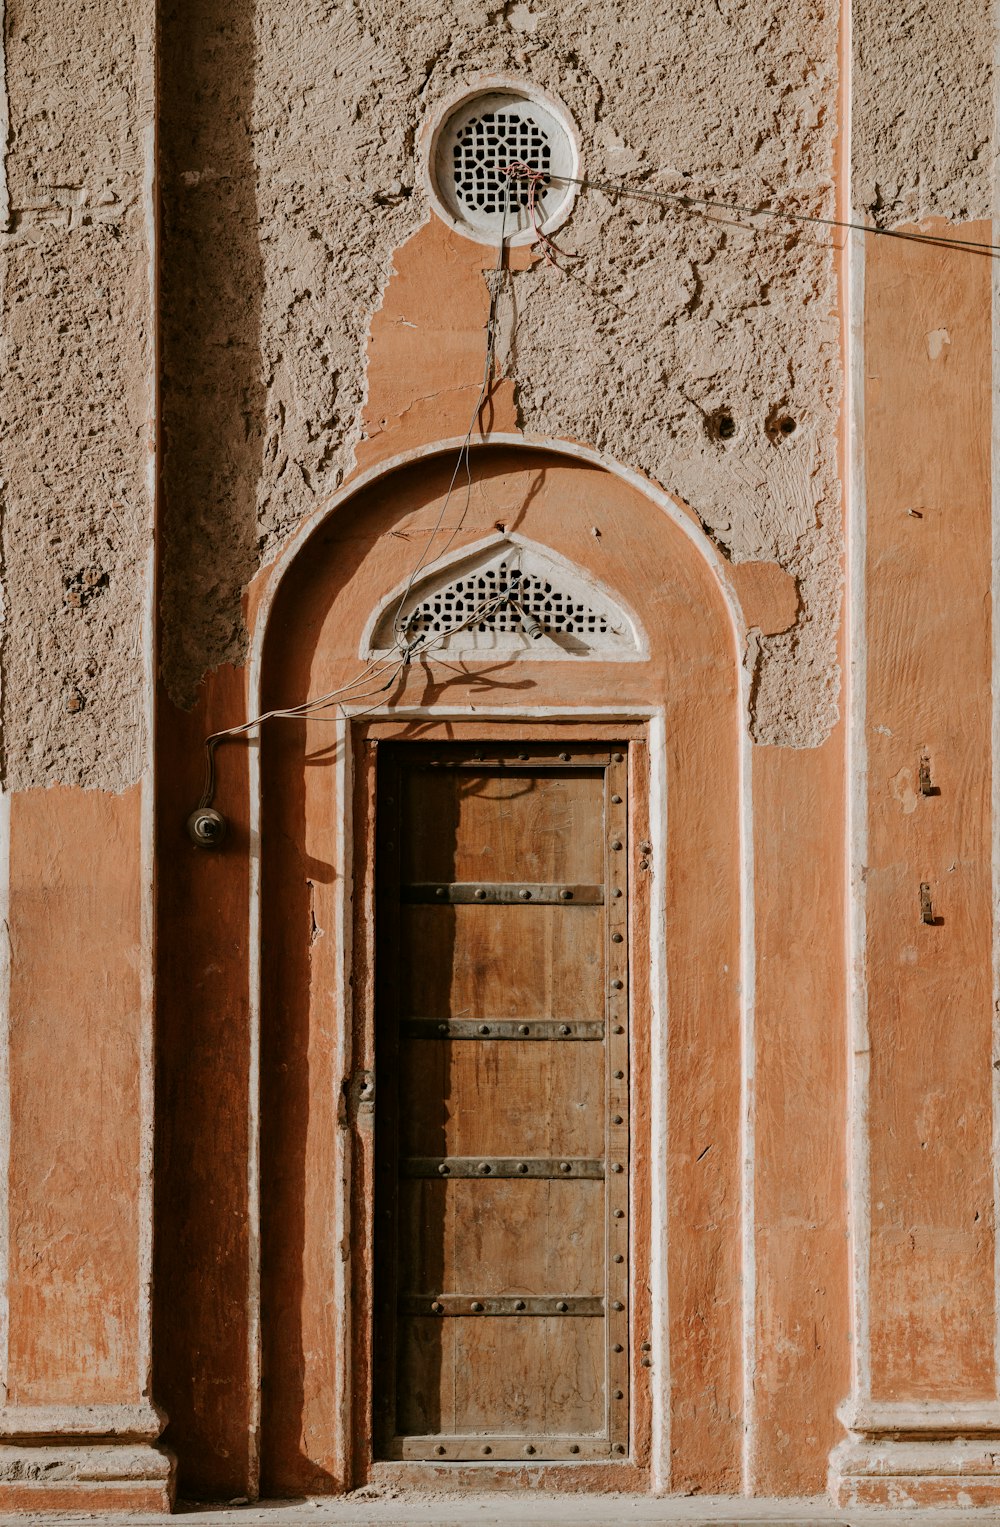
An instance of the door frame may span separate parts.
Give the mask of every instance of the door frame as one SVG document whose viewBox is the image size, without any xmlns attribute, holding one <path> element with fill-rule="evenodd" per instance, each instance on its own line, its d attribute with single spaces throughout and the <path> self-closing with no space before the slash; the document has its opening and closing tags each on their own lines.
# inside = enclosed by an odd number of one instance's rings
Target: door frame
<svg viewBox="0 0 1000 1527">
<path fill-rule="evenodd" d="M 358 1483 L 447 1486 L 451 1479 L 460 1485 L 472 1466 L 476 1486 L 511 1487 L 529 1466 L 533 1482 L 544 1471 L 547 1488 L 649 1489 L 652 1326 L 650 1263 L 649 1125 L 650 889 L 652 882 L 647 725 L 630 722 L 575 724 L 526 724 L 506 715 L 502 724 L 399 725 L 394 720 L 353 728 L 354 817 L 366 827 L 354 837 L 353 1024 L 354 1078 L 349 1107 L 354 1162 L 351 1205 L 353 1265 L 351 1364 L 353 1368 L 354 1454 L 353 1478 Z M 376 1181 L 376 1136 L 379 1101 L 366 1082 L 376 1076 L 376 931 L 377 891 L 374 846 L 379 828 L 376 815 L 380 745 L 392 742 L 484 745 L 566 744 L 572 747 L 624 748 L 627 774 L 627 970 L 629 974 L 629 1138 L 627 1294 L 629 1298 L 629 1437 L 625 1457 L 554 1461 L 495 1460 L 491 1464 L 377 1459 L 373 1423 L 376 1270 L 374 1264 Z M 640 1019 L 635 1019 L 634 1002 L 640 1003 Z"/>
<path fill-rule="evenodd" d="M 652 1151 L 652 1142 L 665 1140 L 666 987 L 664 877 L 638 867 L 663 865 L 666 836 L 665 756 L 662 715 L 653 710 L 625 715 L 608 709 L 567 709 L 559 714 L 440 712 L 419 715 L 384 710 L 346 728 L 341 753 L 345 863 L 353 863 L 353 886 L 345 886 L 343 939 L 345 1014 L 344 1074 L 351 1077 L 346 1109 L 344 1184 L 339 1240 L 351 1247 L 345 1270 L 349 1331 L 345 1331 L 342 1428 L 353 1483 L 434 1488 L 514 1488 L 529 1481 L 536 1488 L 602 1491 L 649 1490 L 665 1422 L 666 1324 L 666 1163 L 664 1150 Z M 629 902 L 630 1067 L 630 1447 L 626 1459 L 593 1461 L 453 1463 L 374 1461 L 372 1414 L 374 1128 L 376 1101 L 369 1090 L 375 1050 L 375 896 L 374 847 L 378 744 L 406 740 L 425 742 L 579 742 L 627 745 L 629 784 L 630 897 Z"/>
</svg>

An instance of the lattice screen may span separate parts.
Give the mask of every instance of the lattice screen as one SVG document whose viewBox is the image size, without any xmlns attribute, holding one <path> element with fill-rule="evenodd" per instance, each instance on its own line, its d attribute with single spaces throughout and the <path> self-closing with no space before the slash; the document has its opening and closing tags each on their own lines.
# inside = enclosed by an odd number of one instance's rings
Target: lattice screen
<svg viewBox="0 0 1000 1527">
<path fill-rule="evenodd" d="M 434 134 L 429 180 L 431 199 L 438 211 L 468 235 L 492 243 L 502 235 L 513 244 L 535 238 L 535 226 L 555 226 L 571 207 L 580 167 L 569 126 L 552 106 L 529 90 L 511 89 L 488 90 L 465 97 L 446 117 Z M 503 172 L 516 163 L 528 165 L 544 178 L 535 185 L 534 224 L 529 211 L 531 189 L 526 178 L 508 177 Z"/>
<path fill-rule="evenodd" d="M 458 131 L 453 149 L 455 191 L 459 203 L 474 215 L 497 216 L 502 214 L 506 194 L 508 212 L 528 207 L 529 195 L 527 181 L 505 178 L 502 170 L 516 162 L 521 162 L 548 175 L 552 164 L 552 152 L 548 134 L 532 113 L 528 103 L 512 103 L 508 106 L 470 117 Z M 536 195 L 536 205 L 544 219 L 547 193 L 540 188 Z"/>
<path fill-rule="evenodd" d="M 533 656 L 582 655 L 636 652 L 636 639 L 630 620 L 580 575 L 530 548 L 505 546 L 434 579 L 432 575 L 415 590 L 402 614 L 398 634 L 408 643 L 440 651 L 515 649 Z M 398 608 L 390 603 L 376 626 L 375 650 L 389 650 L 397 639 L 392 624 Z"/>
<path fill-rule="evenodd" d="M 531 633 L 525 629 L 522 613 L 549 635 L 560 633 L 579 636 L 606 634 L 611 628 L 608 615 L 564 593 L 548 581 L 510 566 L 506 560 L 456 581 L 422 601 L 412 613 L 408 626 L 411 636 L 452 630 L 503 596 L 509 596 L 510 602 L 501 603 L 474 624 L 477 631 Z"/>
</svg>

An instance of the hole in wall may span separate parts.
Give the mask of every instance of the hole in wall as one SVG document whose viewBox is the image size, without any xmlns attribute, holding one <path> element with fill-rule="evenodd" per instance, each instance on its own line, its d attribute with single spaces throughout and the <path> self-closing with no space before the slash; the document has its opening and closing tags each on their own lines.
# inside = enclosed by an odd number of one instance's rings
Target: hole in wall
<svg viewBox="0 0 1000 1527">
<path fill-rule="evenodd" d="M 98 598 L 108 589 L 110 582 L 108 573 L 95 567 L 89 567 L 64 578 L 64 601 L 68 607 L 79 609 L 85 608 L 90 602 Z"/>
<path fill-rule="evenodd" d="M 772 443 L 776 444 L 791 437 L 797 431 L 798 423 L 796 418 L 788 412 L 785 405 L 781 404 L 772 408 L 765 422 L 765 432 Z"/>
<path fill-rule="evenodd" d="M 705 422 L 707 432 L 712 439 L 723 441 L 731 440 L 737 433 L 737 425 L 734 417 L 727 408 L 721 408 L 706 416 Z"/>
</svg>

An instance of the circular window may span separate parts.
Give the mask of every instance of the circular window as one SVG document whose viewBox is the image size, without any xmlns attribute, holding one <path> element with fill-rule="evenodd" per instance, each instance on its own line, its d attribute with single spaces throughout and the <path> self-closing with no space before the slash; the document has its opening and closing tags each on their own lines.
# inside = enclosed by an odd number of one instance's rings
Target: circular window
<svg viewBox="0 0 1000 1527">
<path fill-rule="evenodd" d="M 548 232 L 566 220 L 575 197 L 579 160 L 573 129 L 563 109 L 555 102 L 532 91 L 506 83 L 465 95 L 445 109 L 432 133 L 428 163 L 431 198 L 439 215 L 465 235 L 485 243 L 496 243 L 501 237 L 513 244 L 531 242 L 536 236 L 536 226 Z"/>
</svg>

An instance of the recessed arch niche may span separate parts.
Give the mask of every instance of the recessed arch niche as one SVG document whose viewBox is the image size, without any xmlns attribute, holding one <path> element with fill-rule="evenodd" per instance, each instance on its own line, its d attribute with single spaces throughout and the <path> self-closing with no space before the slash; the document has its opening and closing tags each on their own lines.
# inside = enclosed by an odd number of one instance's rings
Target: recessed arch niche
<svg viewBox="0 0 1000 1527">
<path fill-rule="evenodd" d="M 263 729 L 258 757 L 256 929 L 259 941 L 259 1095 L 260 1335 L 250 1354 L 251 1381 L 260 1395 L 261 1492 L 279 1495 L 346 1489 L 395 1465 L 370 1466 L 370 1204 L 366 1197 L 372 1123 L 360 1050 L 370 978 L 359 846 L 369 830 L 362 764 L 373 724 L 409 739 L 560 728 L 565 737 L 607 735 L 626 724 L 642 737 L 650 783 L 650 969 L 639 973 L 644 1009 L 635 1019 L 643 1063 L 649 1304 L 643 1315 L 654 1360 L 630 1474 L 578 1473 L 572 1488 L 669 1488 L 670 1456 L 684 1449 L 686 1472 L 703 1457 L 706 1468 L 738 1489 L 742 1428 L 741 1339 L 741 1098 L 743 1004 L 748 1000 L 748 889 L 743 863 L 746 735 L 741 690 L 739 613 L 714 553 L 682 510 L 639 478 L 607 467 L 593 453 L 505 438 L 474 449 L 472 489 L 447 495 L 454 455 L 446 447 L 376 474 L 307 526 L 274 574 L 255 657 L 256 709 L 286 708 L 355 683 L 377 614 L 408 577 L 440 515 L 439 543 L 457 556 L 502 537 L 520 537 L 591 580 L 634 616 L 642 647 L 623 662 L 610 652 L 527 663 L 514 651 L 422 655 L 398 670 L 391 664 L 348 693 L 353 720 L 276 721 Z M 694 1158 L 707 1119 L 717 1143 L 708 1162 Z M 539 1476 L 556 1487 L 567 1473 L 553 1468 Z M 464 1483 L 458 1467 L 435 1484 Z M 518 1465 L 497 1472 L 516 1484 Z"/>
</svg>

